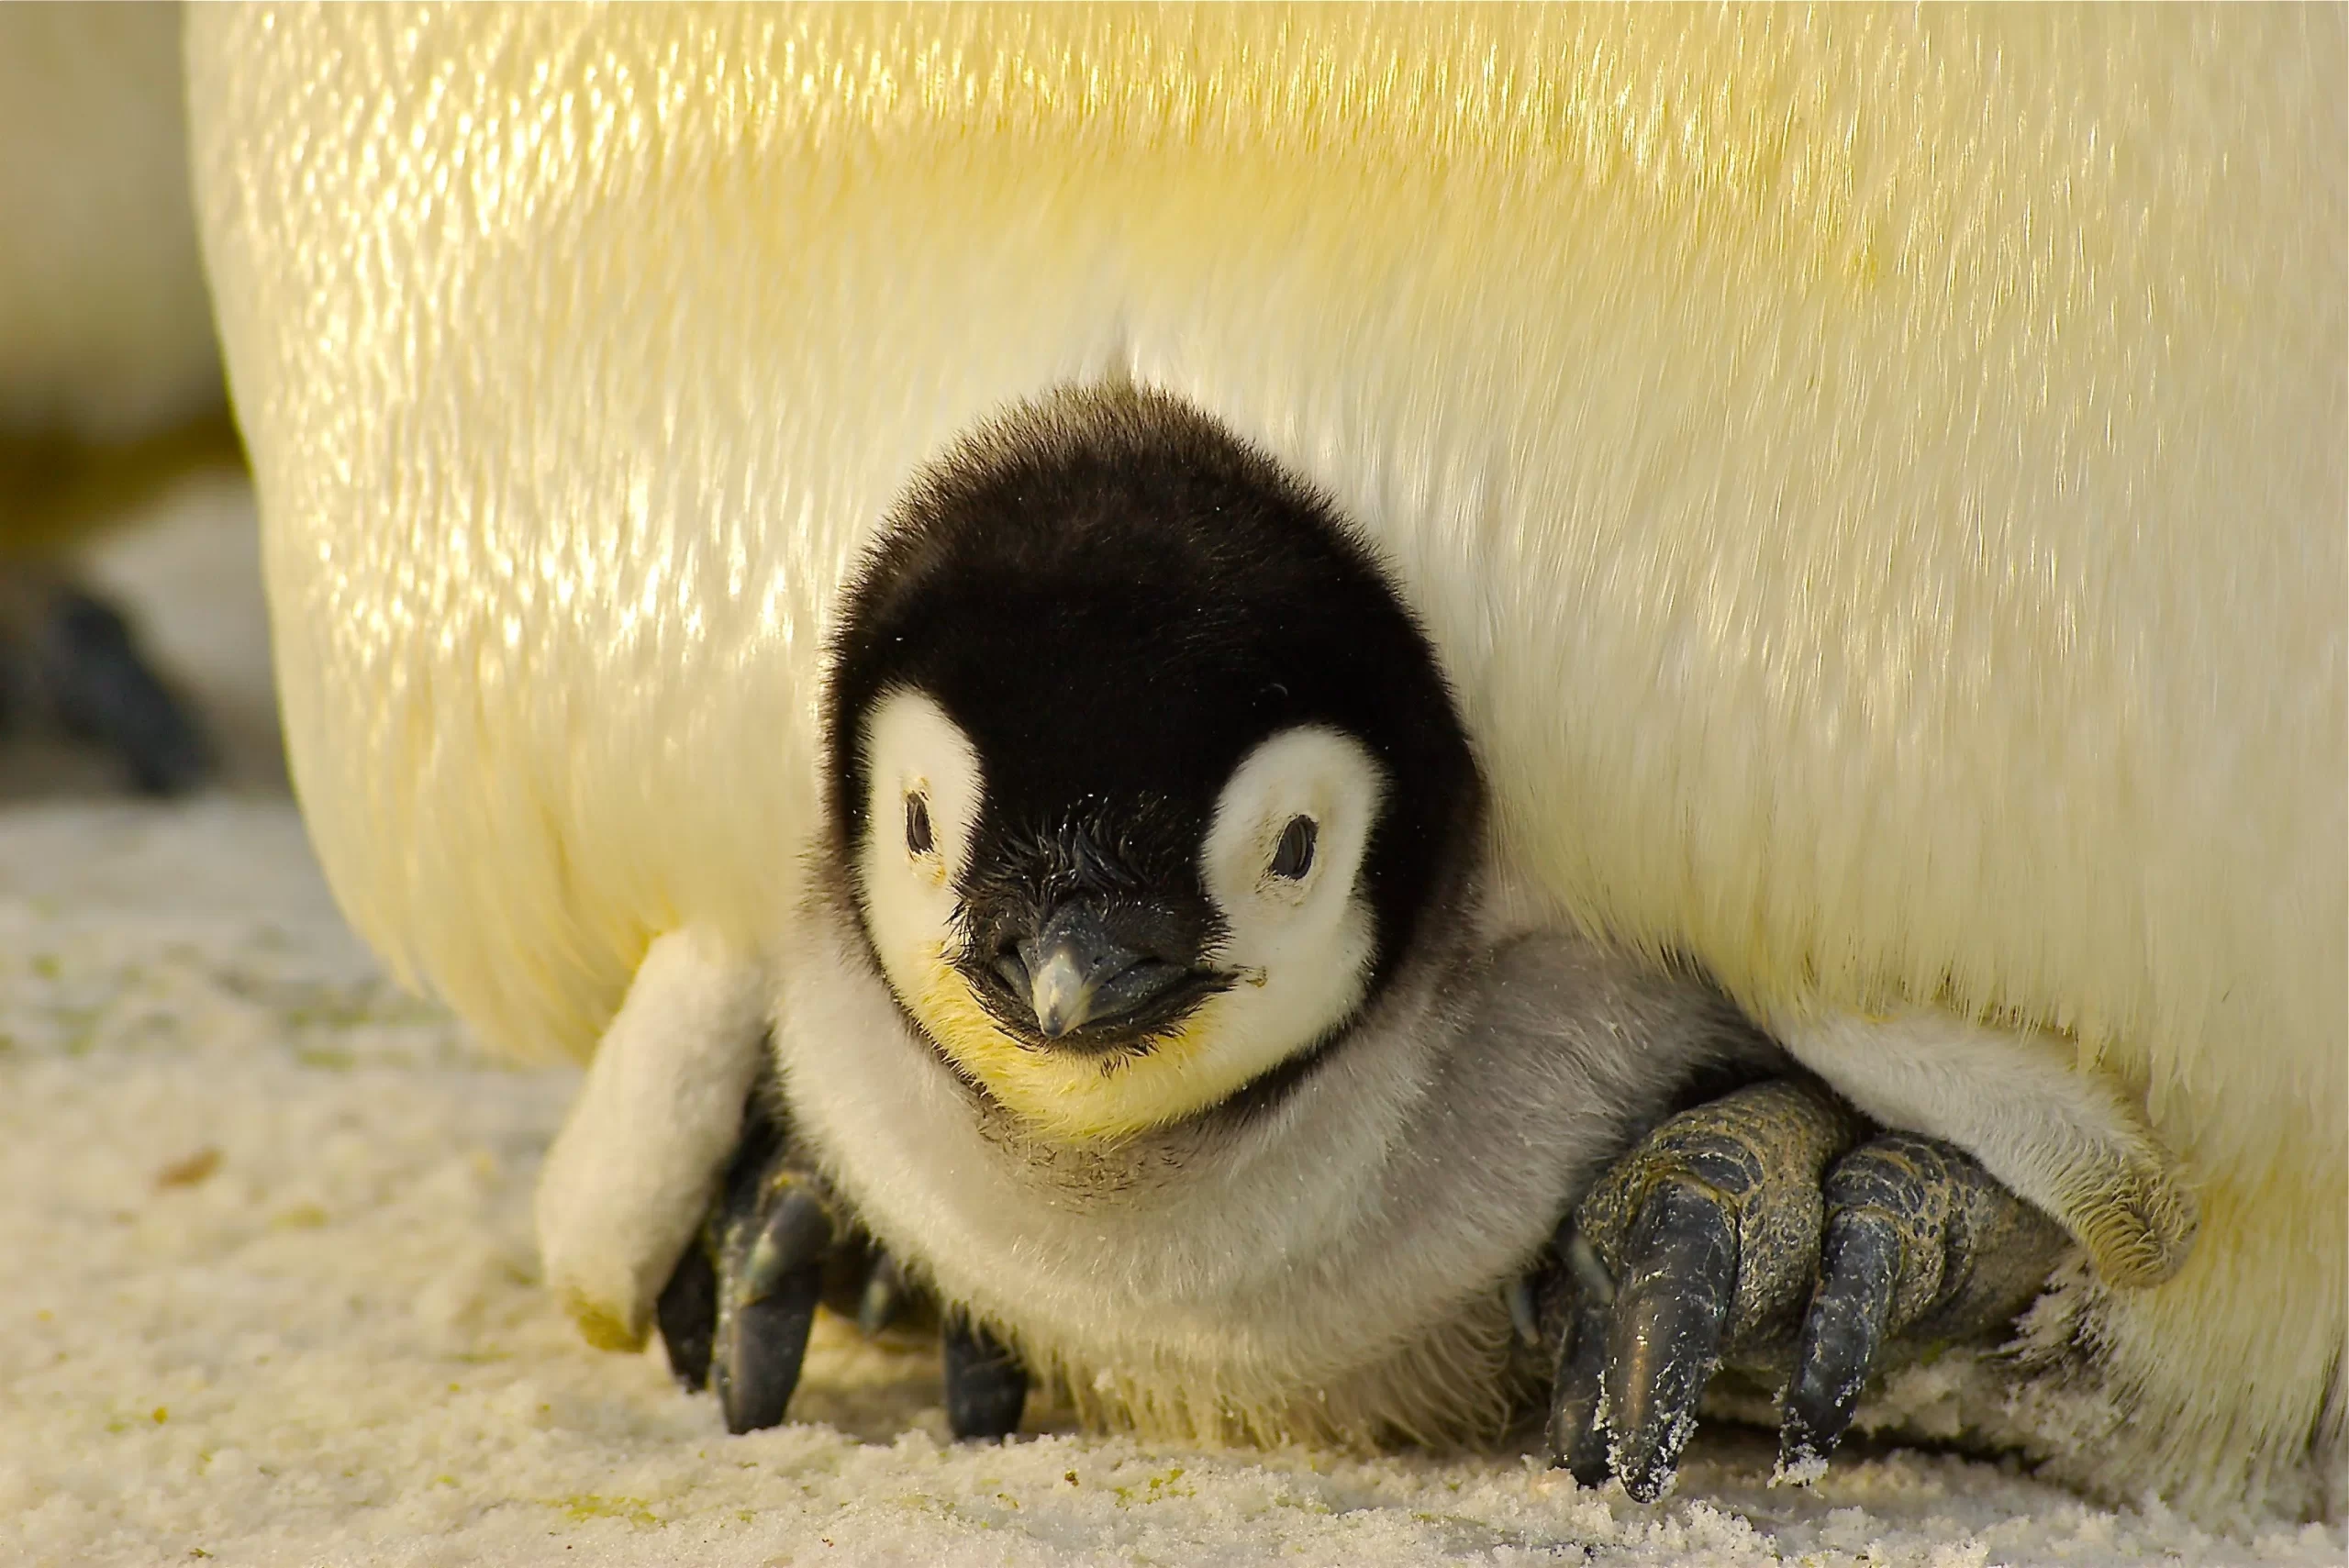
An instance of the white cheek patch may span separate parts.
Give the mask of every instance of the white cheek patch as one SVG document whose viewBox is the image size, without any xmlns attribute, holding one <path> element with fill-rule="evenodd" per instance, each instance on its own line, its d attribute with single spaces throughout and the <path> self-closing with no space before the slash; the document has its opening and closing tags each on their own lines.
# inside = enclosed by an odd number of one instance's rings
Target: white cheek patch
<svg viewBox="0 0 2349 1568">
<path fill-rule="evenodd" d="M 892 985 L 903 998 L 921 996 L 953 939 L 958 903 L 954 888 L 967 861 L 985 788 L 977 755 L 968 738 L 934 700 L 918 692 L 900 691 L 884 697 L 866 724 L 863 740 L 867 769 L 867 832 L 857 863 L 865 897 L 867 930 Z M 907 841 L 908 795 L 920 796 L 929 819 L 930 851 L 918 854 Z"/>
<path fill-rule="evenodd" d="M 1153 1050 L 1105 1073 L 1096 1063 L 1027 1049 L 999 1032 L 950 965 L 958 933 L 958 884 L 967 866 L 985 786 L 973 743 L 932 699 L 908 690 L 878 703 L 865 728 L 867 835 L 857 854 L 868 935 L 896 996 L 959 1065 L 1048 1134 L 1073 1138 L 1114 1137 L 1202 1110 L 1319 1040 L 1350 1018 L 1369 984 L 1375 921 L 1357 891 L 1366 843 L 1386 791 L 1382 771 L 1362 744 L 1329 728 L 1300 728 L 1269 739 L 1245 759 L 1224 787 L 1199 856 L 1203 884 L 1228 932 L 1208 961 L 1239 977 Z M 1313 822 L 1311 862 L 1295 877 L 1274 873 L 1283 836 L 1298 816 Z M 907 840 L 907 795 L 925 800 L 930 842 L 926 851 Z"/>
<path fill-rule="evenodd" d="M 1215 961 L 1241 979 L 1215 1003 L 1213 1052 L 1252 1076 L 1315 1042 L 1352 1013 L 1366 989 L 1375 945 L 1374 919 L 1358 889 L 1364 852 L 1386 790 L 1383 771 L 1361 743 L 1332 729 L 1308 726 L 1275 735 L 1244 759 L 1222 791 L 1200 858 L 1203 882 L 1230 932 Z M 1314 823 L 1313 860 L 1302 877 L 1283 877 L 1271 871 L 1283 834 L 1300 815 Z"/>
</svg>

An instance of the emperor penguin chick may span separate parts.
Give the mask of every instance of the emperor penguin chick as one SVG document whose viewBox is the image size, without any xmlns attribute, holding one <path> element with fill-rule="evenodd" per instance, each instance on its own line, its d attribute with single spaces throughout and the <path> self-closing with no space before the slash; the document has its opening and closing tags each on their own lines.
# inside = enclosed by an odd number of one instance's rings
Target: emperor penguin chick
<svg viewBox="0 0 2349 1568">
<path fill-rule="evenodd" d="M 1324 500 L 1174 399 L 1122 389 L 1060 395 L 981 430 L 918 481 L 844 606 L 829 696 L 827 875 L 784 946 L 770 1097 L 711 1220 L 662 1300 L 661 1325 L 686 1382 L 715 1381 L 736 1429 L 783 1418 L 811 1315 L 843 1247 L 887 1261 L 864 1303 L 870 1328 L 909 1278 L 946 1307 L 950 1416 L 966 1436 L 1016 1425 L 1029 1364 L 1051 1372 L 1082 1406 L 1159 1429 L 1205 1437 L 1442 1438 L 1497 1433 L 1548 1373 L 1556 1458 L 1652 1496 L 1665 1485 L 1709 1374 L 1746 1344 L 1792 1345 L 1837 1216 L 1823 1194 L 1870 1131 L 1698 978 L 1632 961 L 1573 932 L 1513 926 L 1501 910 L 1478 770 L 1433 650 L 1376 564 Z M 1976 1276 L 1945 1201 L 1914 1244 L 1961 1264 L 1920 1284 L 1895 1239 L 1858 1329 L 1830 1326 L 1815 1383 L 1834 1396 L 1795 1424 L 1823 1452 L 1883 1341 L 1928 1312 L 1987 1330 L 2011 1315 L 2044 1276 L 2058 1235 L 1951 1149 L 1893 1181 L 1911 1195 L 1965 1196 L 2018 1262 Z"/>
</svg>

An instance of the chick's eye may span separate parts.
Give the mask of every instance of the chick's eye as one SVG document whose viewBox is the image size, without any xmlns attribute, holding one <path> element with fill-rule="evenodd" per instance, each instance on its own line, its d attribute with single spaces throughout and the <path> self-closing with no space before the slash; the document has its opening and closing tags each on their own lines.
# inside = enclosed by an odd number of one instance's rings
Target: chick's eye
<svg viewBox="0 0 2349 1568">
<path fill-rule="evenodd" d="M 1269 867 L 1271 875 L 1293 881 L 1303 879 L 1312 866 L 1318 838 L 1318 827 L 1311 818 L 1299 815 L 1289 821 L 1284 830 Z"/>
<path fill-rule="evenodd" d="M 905 840 L 908 852 L 918 856 L 931 853 L 934 846 L 932 828 L 926 797 L 918 792 L 908 792 L 905 797 Z"/>
</svg>

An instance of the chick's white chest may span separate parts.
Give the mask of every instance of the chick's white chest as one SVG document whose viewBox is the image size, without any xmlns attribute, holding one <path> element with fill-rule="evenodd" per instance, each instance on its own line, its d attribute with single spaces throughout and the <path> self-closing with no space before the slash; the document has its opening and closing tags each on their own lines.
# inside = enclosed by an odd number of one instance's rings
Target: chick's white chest
<svg viewBox="0 0 2349 1568">
<path fill-rule="evenodd" d="M 1440 1427 L 1483 1418 L 1507 1360 L 1505 1290 L 1541 1247 L 1634 1106 L 1709 1044 L 1691 1015 L 1653 1009 L 1654 1050 L 1624 1053 L 1598 1010 L 1551 1006 L 1557 952 L 1537 940 L 1413 982 L 1417 992 L 1390 997 L 1292 1089 L 1252 1116 L 1204 1121 L 1094 1150 L 1037 1141 L 975 1095 L 913 1029 L 839 918 L 817 912 L 798 920 L 779 966 L 774 1045 L 791 1129 L 876 1239 L 939 1291 L 1015 1340 L 1032 1363 L 1147 1426 L 1273 1432 Z"/>
</svg>

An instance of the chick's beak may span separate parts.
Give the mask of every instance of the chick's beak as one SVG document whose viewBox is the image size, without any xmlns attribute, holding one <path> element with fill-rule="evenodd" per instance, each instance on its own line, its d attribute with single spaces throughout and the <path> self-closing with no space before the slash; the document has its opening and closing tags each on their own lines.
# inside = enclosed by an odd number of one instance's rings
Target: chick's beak
<svg viewBox="0 0 2349 1568">
<path fill-rule="evenodd" d="M 1034 937 L 1019 942 L 1000 965 L 1006 979 L 1026 993 L 1041 1034 L 1056 1040 L 1090 1023 L 1113 1023 L 1132 1015 L 1188 977 L 1188 970 L 1135 951 L 1116 940 L 1097 913 L 1081 901 L 1070 901 L 1053 911 Z"/>
<path fill-rule="evenodd" d="M 1098 984 L 1098 973 L 1088 976 L 1080 967 L 1069 943 L 1056 943 L 1030 972 L 1030 1001 L 1041 1031 L 1054 1040 L 1081 1026 L 1091 1014 L 1093 998 Z"/>
</svg>

